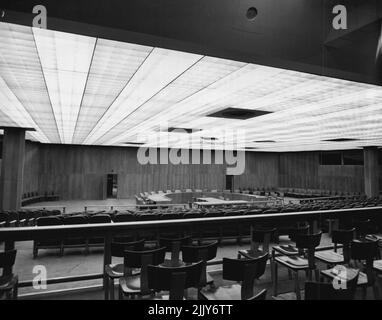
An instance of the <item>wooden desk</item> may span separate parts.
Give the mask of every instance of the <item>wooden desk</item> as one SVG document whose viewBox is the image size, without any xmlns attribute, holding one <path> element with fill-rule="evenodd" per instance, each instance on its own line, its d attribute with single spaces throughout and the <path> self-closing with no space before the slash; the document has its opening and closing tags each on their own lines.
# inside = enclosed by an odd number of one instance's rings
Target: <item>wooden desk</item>
<svg viewBox="0 0 382 320">
<path fill-rule="evenodd" d="M 156 203 L 165 202 L 170 202 L 173 200 L 169 198 L 163 194 L 153 194 L 155 195 L 151 195 L 147 196 L 148 199 Z"/>
</svg>

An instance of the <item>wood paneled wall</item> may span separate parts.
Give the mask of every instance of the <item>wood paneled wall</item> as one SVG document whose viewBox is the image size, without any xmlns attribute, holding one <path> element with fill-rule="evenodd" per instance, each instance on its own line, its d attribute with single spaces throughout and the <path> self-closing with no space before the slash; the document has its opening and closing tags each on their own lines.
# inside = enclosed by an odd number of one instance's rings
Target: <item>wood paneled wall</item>
<svg viewBox="0 0 382 320">
<path fill-rule="evenodd" d="M 182 165 L 164 164 L 156 164 L 141 165 L 137 160 L 137 148 L 59 145 L 36 144 L 28 142 L 26 148 L 24 179 L 24 192 L 38 191 L 42 194 L 46 192 L 56 192 L 64 199 L 104 199 L 106 195 L 106 176 L 110 173 L 118 174 L 118 198 L 129 198 L 140 192 L 173 189 L 225 189 L 225 181 L 226 165 L 216 164 L 209 165 L 197 164 Z M 319 189 L 350 192 L 364 192 L 363 166 L 319 166 L 319 152 L 283 153 L 269 153 L 247 152 L 246 157 L 245 170 L 243 174 L 234 178 L 234 188 L 262 188 L 281 187 Z M 382 169 L 379 176 L 382 177 Z"/>
<path fill-rule="evenodd" d="M 278 186 L 279 168 L 279 155 L 276 153 L 269 153 L 247 152 L 246 154 L 245 171 L 243 175 L 237 176 L 234 177 L 234 189 L 245 188 L 275 188 Z"/>
<path fill-rule="evenodd" d="M 338 165 L 319 165 L 319 152 L 302 152 L 300 153 L 286 153 L 280 154 L 280 166 L 279 187 L 318 189 L 347 192 L 364 192 L 364 185 L 363 166 L 348 165 L 344 166 Z"/>
<path fill-rule="evenodd" d="M 39 181 L 40 169 L 39 165 L 40 159 L 40 148 L 38 144 L 29 142 L 27 140 L 25 147 L 25 162 L 24 166 L 23 189 L 23 193 L 34 192 L 39 192 Z"/>
</svg>

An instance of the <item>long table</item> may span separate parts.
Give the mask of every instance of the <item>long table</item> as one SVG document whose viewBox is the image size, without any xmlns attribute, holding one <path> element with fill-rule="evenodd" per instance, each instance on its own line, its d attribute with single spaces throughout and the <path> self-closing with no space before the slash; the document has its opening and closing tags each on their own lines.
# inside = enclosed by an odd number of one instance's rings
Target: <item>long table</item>
<svg viewBox="0 0 382 320">
<path fill-rule="evenodd" d="M 243 200 L 224 200 L 216 198 L 212 198 L 206 197 L 208 198 L 200 198 L 196 199 L 199 201 L 194 202 L 195 205 L 200 208 L 205 207 L 217 206 L 234 205 L 246 205 L 251 203 L 251 202 Z"/>
<path fill-rule="evenodd" d="M 171 199 L 164 194 L 153 194 L 146 197 L 148 198 L 148 199 L 156 203 L 165 202 L 170 202 L 173 200 Z"/>
</svg>

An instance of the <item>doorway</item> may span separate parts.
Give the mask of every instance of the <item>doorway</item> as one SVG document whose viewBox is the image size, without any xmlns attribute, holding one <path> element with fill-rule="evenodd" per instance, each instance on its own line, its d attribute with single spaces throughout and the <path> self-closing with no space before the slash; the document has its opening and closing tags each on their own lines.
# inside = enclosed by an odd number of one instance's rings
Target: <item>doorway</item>
<svg viewBox="0 0 382 320">
<path fill-rule="evenodd" d="M 117 174 L 108 174 L 107 177 L 107 198 L 117 198 L 118 188 L 118 178 Z"/>
<path fill-rule="evenodd" d="M 232 192 L 234 191 L 234 176 L 232 175 L 226 175 L 226 188 L 224 189 L 229 190 Z"/>
</svg>

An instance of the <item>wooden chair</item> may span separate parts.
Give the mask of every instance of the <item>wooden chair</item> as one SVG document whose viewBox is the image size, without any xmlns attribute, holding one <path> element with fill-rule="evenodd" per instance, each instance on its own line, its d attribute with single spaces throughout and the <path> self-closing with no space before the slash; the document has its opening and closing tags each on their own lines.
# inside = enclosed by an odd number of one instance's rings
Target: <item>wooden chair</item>
<svg viewBox="0 0 382 320">
<path fill-rule="evenodd" d="M 241 255 L 247 258 L 255 258 L 264 255 L 265 253 L 269 253 L 269 248 L 272 236 L 272 235 L 276 233 L 277 229 L 275 228 L 257 228 L 251 225 L 251 248 L 247 250 L 239 250 L 239 259 Z M 261 245 L 261 250 L 260 248 Z"/>
<path fill-rule="evenodd" d="M 157 294 L 163 291 L 169 291 L 168 300 L 183 300 L 185 297 L 185 289 L 194 288 L 200 289 L 204 262 L 200 261 L 197 263 L 179 267 L 167 267 L 150 265 L 147 267 L 148 283 L 148 288 Z M 162 295 L 161 299 L 167 298 L 167 295 Z M 153 299 L 158 298 L 154 296 Z"/>
<path fill-rule="evenodd" d="M 334 245 L 334 250 L 330 250 L 320 251 L 315 252 L 315 258 L 322 262 L 326 263 L 329 269 L 332 265 L 341 264 L 345 264 L 349 263 L 350 259 L 350 247 L 351 243 L 354 238 L 355 228 L 347 230 L 332 230 L 332 242 Z M 342 255 L 338 253 L 338 245 L 342 245 Z"/>
<path fill-rule="evenodd" d="M 8 274 L 7 270 L 11 269 L 15 262 L 17 250 L 10 250 L 9 251 L 1 252 L 0 255 L 0 267 L 2 270 L 2 275 L 0 278 L 0 300 L 4 295 L 6 299 L 12 299 L 16 300 L 18 295 L 18 277 L 12 274 Z"/>
<path fill-rule="evenodd" d="M 91 224 L 111 223 L 111 218 L 109 214 L 95 214 L 97 215 L 93 215 L 88 218 L 88 223 Z M 102 237 L 93 237 L 95 238 L 89 238 L 88 240 L 88 244 L 90 250 L 90 246 L 103 246 L 104 244 L 104 238 Z"/>
<path fill-rule="evenodd" d="M 202 273 L 201 284 L 203 286 L 207 284 L 212 284 L 213 280 L 211 276 L 207 273 L 207 262 L 211 260 L 215 259 L 217 252 L 218 242 L 216 241 L 211 243 L 202 245 L 186 245 L 181 247 L 182 255 L 182 260 L 186 265 L 202 261 L 204 262 L 203 267 Z"/>
<path fill-rule="evenodd" d="M 145 242 L 145 238 L 141 240 L 132 242 L 111 242 L 111 257 L 123 258 L 126 250 L 135 251 L 143 251 Z M 114 284 L 115 279 L 121 278 L 124 274 L 124 264 L 114 264 L 110 263 L 112 264 L 105 265 L 104 271 L 107 276 L 107 281 L 105 290 L 107 290 L 112 300 L 114 300 L 114 288 L 115 282 Z"/>
<path fill-rule="evenodd" d="M 51 248 L 57 249 L 57 247 L 60 251 L 60 256 L 64 255 L 63 254 L 63 241 L 60 239 L 55 239 L 51 238 L 53 239 L 35 240 L 34 239 L 33 248 L 33 259 L 37 258 L 39 249 L 53 249 Z M 40 217 L 36 219 L 36 225 L 39 226 L 48 226 L 61 225 L 63 224 L 63 220 L 56 216 L 54 217 Z"/>
<path fill-rule="evenodd" d="M 148 265 L 159 265 L 163 263 L 165 258 L 166 248 L 163 247 L 158 249 L 141 251 L 135 251 L 125 250 L 124 255 L 124 276 L 119 279 L 119 299 L 123 300 L 122 299 L 126 296 L 133 298 L 137 296 L 152 294 L 148 286 L 147 271 Z M 131 269 L 137 269 L 138 267 L 141 271 L 140 274 L 134 275 L 131 274 Z"/>
<path fill-rule="evenodd" d="M 254 286 L 256 279 L 259 279 L 265 272 L 266 264 L 269 254 L 265 254 L 264 256 L 252 259 L 237 259 L 223 258 L 223 279 L 230 281 L 241 282 L 237 284 L 224 285 L 217 288 L 202 289 L 200 292 L 200 296 L 205 299 L 212 300 L 245 300 L 254 297 Z"/>
<path fill-rule="evenodd" d="M 333 283 L 314 282 L 308 281 L 305 284 L 305 300 L 354 300 L 359 274 L 358 272 L 354 277 L 346 281 L 346 284 L 344 288 L 334 288 Z"/>
<path fill-rule="evenodd" d="M 374 270 L 374 263 L 376 255 L 377 255 L 378 245 L 377 241 L 368 241 L 352 240 L 351 245 L 350 262 L 345 268 L 347 274 L 353 274 L 356 272 L 360 271 L 357 286 L 362 288 L 363 292 L 363 298 L 366 299 L 367 289 L 368 287 L 372 287 L 375 299 L 378 300 L 379 298 L 379 291 L 376 282 L 376 276 Z M 336 269 L 336 267 L 331 269 L 326 270 L 322 270 L 321 273 L 324 277 L 331 279 L 335 277 L 336 272 L 332 272 Z"/>
<path fill-rule="evenodd" d="M 275 249 L 277 247 L 273 247 L 272 256 L 273 264 L 272 276 L 274 287 L 274 296 L 277 296 L 278 268 L 278 264 L 282 265 L 292 272 L 294 273 L 295 283 L 296 300 L 301 300 L 301 294 L 299 284 L 299 271 L 305 271 L 309 280 L 312 280 L 312 272 L 315 271 L 316 281 L 319 277 L 319 273 L 315 263 L 315 248 L 319 246 L 321 240 L 322 232 L 318 233 L 309 235 L 301 234 L 294 234 L 293 238 L 296 243 L 296 247 L 299 252 L 290 255 L 286 254 L 280 256 L 276 256 Z"/>
<path fill-rule="evenodd" d="M 88 241 L 87 237 L 85 235 L 83 236 L 77 236 L 64 239 L 63 243 L 62 254 L 64 254 L 64 249 L 67 248 L 85 248 L 85 253 L 89 253 L 89 248 Z M 79 215 L 75 215 L 66 217 L 64 217 L 63 222 L 64 225 L 79 225 L 86 224 L 88 223 L 88 219 L 89 218 L 84 215 L 80 214 Z"/>
<path fill-rule="evenodd" d="M 167 250 L 166 251 L 171 253 L 171 259 L 169 260 L 165 260 L 165 266 L 170 266 L 174 267 L 181 266 L 182 262 L 179 258 L 180 250 L 182 246 L 190 245 L 192 242 L 192 238 L 188 236 L 187 237 L 177 238 L 170 238 L 160 237 L 159 240 L 159 247 L 163 247 Z"/>
</svg>

